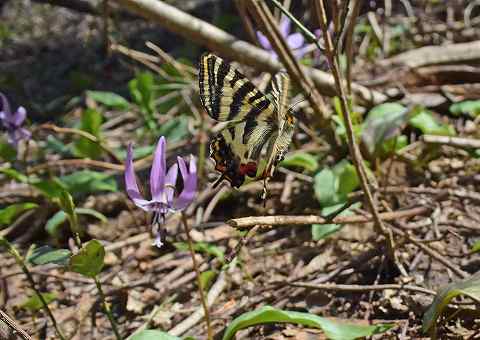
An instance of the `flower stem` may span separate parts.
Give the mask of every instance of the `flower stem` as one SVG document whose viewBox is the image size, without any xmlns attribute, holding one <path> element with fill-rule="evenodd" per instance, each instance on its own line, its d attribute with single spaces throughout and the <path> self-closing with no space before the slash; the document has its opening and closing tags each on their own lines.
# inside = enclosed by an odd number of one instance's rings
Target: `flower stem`
<svg viewBox="0 0 480 340">
<path fill-rule="evenodd" d="M 102 302 L 103 308 L 111 324 L 112 328 L 113 331 L 117 340 L 122 340 L 122 338 L 120 334 L 119 333 L 116 323 L 111 310 L 106 300 L 106 298 L 102 288 L 101 283 L 97 276 L 94 277 L 94 278 L 96 286 L 100 296 L 100 298 Z"/>
<path fill-rule="evenodd" d="M 192 259 L 194 269 L 196 273 L 197 283 L 201 301 L 204 311 L 205 316 L 205 320 L 207 327 L 207 340 L 213 340 L 213 331 L 211 327 L 210 318 L 207 300 L 206 300 L 201 281 L 200 272 L 195 256 L 194 248 L 193 247 L 193 243 L 190 234 L 190 228 L 185 214 L 182 212 L 181 214 L 184 227 L 187 238 L 187 242 Z"/>
<path fill-rule="evenodd" d="M 29 282 L 31 287 L 38 297 L 41 302 L 42 306 L 51 320 L 56 332 L 58 336 L 61 340 L 66 340 L 60 329 L 54 316 L 48 305 L 40 291 L 37 288 L 33 277 L 27 267 L 23 258 L 15 247 L 15 246 L 10 243 L 7 239 L 2 238 L 1 243 L 6 246 L 8 251 L 15 259 L 18 265 L 19 265 L 26 276 Z"/>
<path fill-rule="evenodd" d="M 110 322 L 113 331 L 115 335 L 117 340 L 123 340 L 119 333 L 116 323 L 110 308 L 106 300 L 105 294 L 104 294 L 101 283 L 97 276 L 95 276 L 94 279 L 103 307 L 104 311 L 108 318 Z M 73 209 L 73 216 L 69 219 L 71 230 L 74 235 L 75 244 L 80 250 L 82 247 L 82 245 L 79 233 L 79 228 L 77 215 Z"/>
</svg>

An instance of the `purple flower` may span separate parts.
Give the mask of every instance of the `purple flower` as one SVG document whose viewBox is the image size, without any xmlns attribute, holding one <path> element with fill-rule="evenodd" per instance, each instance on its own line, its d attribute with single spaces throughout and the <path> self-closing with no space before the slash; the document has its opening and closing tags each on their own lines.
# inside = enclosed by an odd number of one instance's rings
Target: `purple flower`
<svg viewBox="0 0 480 340">
<path fill-rule="evenodd" d="M 196 194 L 197 184 L 196 164 L 195 159 L 191 156 L 188 169 L 185 161 L 182 157 L 177 157 L 177 163 L 173 164 L 167 171 L 166 160 L 166 139 L 162 136 L 157 145 L 154 155 L 153 163 L 150 174 L 150 182 L 151 200 L 147 200 L 141 195 L 135 178 L 135 174 L 133 166 L 133 156 L 132 143 L 128 147 L 125 168 L 125 181 L 127 194 L 137 206 L 146 211 L 154 213 L 152 224 L 152 229 L 156 236 L 154 243 L 158 248 L 162 246 L 161 236 L 159 230 L 159 224 L 164 222 L 166 213 L 171 212 L 180 211 L 186 208 L 193 200 Z M 175 195 L 176 183 L 179 167 L 183 182 L 183 188 L 179 195 Z"/>
<path fill-rule="evenodd" d="M 294 55 L 297 59 L 301 59 L 308 51 L 303 35 L 299 32 L 290 34 L 291 28 L 291 21 L 286 17 L 282 15 L 279 28 L 281 36 L 285 39 L 287 44 L 292 51 Z M 261 46 L 271 54 L 272 58 L 278 59 L 278 55 L 276 53 L 273 49 L 268 39 L 264 34 L 259 31 L 256 31 L 257 37 Z"/>
<path fill-rule="evenodd" d="M 19 141 L 23 139 L 28 140 L 32 134 L 26 129 L 21 127 L 26 117 L 26 112 L 25 108 L 21 106 L 17 108 L 16 112 L 12 114 L 9 103 L 5 95 L 0 92 L 1 102 L 2 104 L 0 114 L 0 120 L 3 126 L 6 130 L 8 135 L 8 142 L 15 147 L 17 147 Z"/>
</svg>

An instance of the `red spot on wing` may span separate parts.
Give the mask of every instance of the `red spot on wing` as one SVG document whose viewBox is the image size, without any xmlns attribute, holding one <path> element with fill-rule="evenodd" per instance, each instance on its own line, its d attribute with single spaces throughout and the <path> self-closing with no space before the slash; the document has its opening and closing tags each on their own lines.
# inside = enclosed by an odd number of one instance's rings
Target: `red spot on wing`
<svg viewBox="0 0 480 340">
<path fill-rule="evenodd" d="M 240 165 L 239 173 L 242 175 L 246 175 L 250 177 L 254 177 L 256 176 L 257 168 L 257 164 L 254 162 L 248 162 L 250 163 Z"/>
</svg>

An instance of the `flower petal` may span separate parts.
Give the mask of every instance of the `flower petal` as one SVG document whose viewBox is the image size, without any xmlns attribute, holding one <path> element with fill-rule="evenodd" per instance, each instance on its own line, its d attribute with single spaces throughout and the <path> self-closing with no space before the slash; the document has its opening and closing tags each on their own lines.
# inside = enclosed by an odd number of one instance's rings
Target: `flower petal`
<svg viewBox="0 0 480 340">
<path fill-rule="evenodd" d="M 288 45 L 292 50 L 301 48 L 302 47 L 303 47 L 305 41 L 303 36 L 302 34 L 297 32 L 298 33 L 294 33 L 288 36 L 286 40 Z"/>
<path fill-rule="evenodd" d="M 174 205 L 174 209 L 179 210 L 183 210 L 192 202 L 195 197 L 197 188 L 197 172 L 195 160 L 193 156 L 191 156 L 188 172 L 185 162 L 183 158 L 177 157 L 178 162 L 183 180 L 184 186 L 182 191 L 176 200 Z"/>
<path fill-rule="evenodd" d="M 166 142 L 165 137 L 161 136 L 158 143 L 155 151 L 154 156 L 153 162 L 150 174 L 150 188 L 153 201 L 164 201 L 162 197 L 165 184 L 166 160 Z"/>
<path fill-rule="evenodd" d="M 287 38 L 290 32 L 291 22 L 289 18 L 285 16 L 282 16 L 279 27 L 280 33 L 281 34 L 283 38 Z"/>
<path fill-rule="evenodd" d="M 3 93 L 0 92 L 1 102 L 2 103 L 2 107 L 1 111 L 3 111 L 4 115 L 4 119 L 11 115 L 11 113 L 9 103 L 6 97 Z"/>
<path fill-rule="evenodd" d="M 175 163 L 170 168 L 167 173 L 165 180 L 165 194 L 167 199 L 168 205 L 172 204 L 175 191 L 175 187 L 178 173 L 178 165 L 179 164 Z"/>
<path fill-rule="evenodd" d="M 24 107 L 20 106 L 14 114 L 13 114 L 11 123 L 18 127 L 19 126 L 22 124 L 26 117 L 26 110 Z"/>
<path fill-rule="evenodd" d="M 258 31 L 256 31 L 257 38 L 260 44 L 265 50 L 272 51 L 272 47 L 268 39 L 262 32 Z"/>
<path fill-rule="evenodd" d="M 127 155 L 125 165 L 125 174 L 124 172 L 125 185 L 127 194 L 137 206 L 145 210 L 149 211 L 148 205 L 149 201 L 145 200 L 141 195 L 136 181 L 135 176 L 133 165 L 133 155 L 132 144 L 130 143 L 127 150 Z"/>
</svg>

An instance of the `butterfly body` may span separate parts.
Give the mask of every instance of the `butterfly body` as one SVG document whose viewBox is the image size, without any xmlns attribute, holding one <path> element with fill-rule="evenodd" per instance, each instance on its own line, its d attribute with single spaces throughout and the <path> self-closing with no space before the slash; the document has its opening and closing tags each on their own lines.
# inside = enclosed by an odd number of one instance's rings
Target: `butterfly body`
<svg viewBox="0 0 480 340">
<path fill-rule="evenodd" d="M 219 122 L 228 122 L 227 126 L 214 137 L 210 144 L 210 156 L 215 162 L 215 169 L 222 174 L 215 185 L 226 179 L 234 187 L 240 187 L 244 182 L 246 176 L 266 180 L 272 176 L 277 165 L 283 158 L 292 139 L 296 119 L 287 109 L 288 77 L 284 74 L 277 75 L 272 85 L 272 90 L 267 97 L 251 83 L 245 76 L 232 66 L 213 54 L 204 54 L 201 58 L 199 76 L 200 99 L 206 111 L 210 117 Z M 266 148 L 266 162 L 262 161 L 262 151 Z"/>
</svg>

